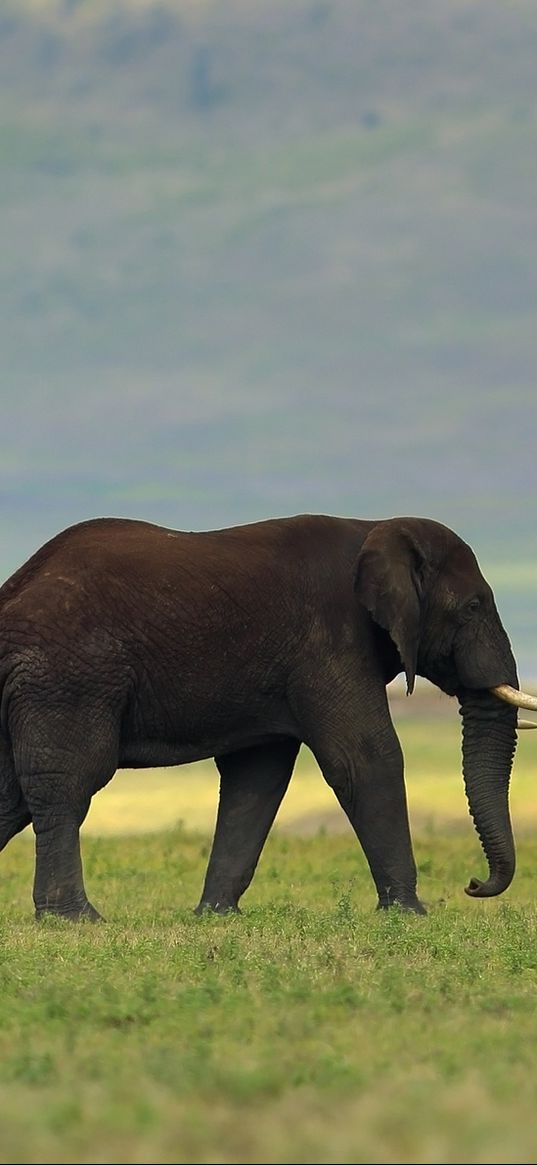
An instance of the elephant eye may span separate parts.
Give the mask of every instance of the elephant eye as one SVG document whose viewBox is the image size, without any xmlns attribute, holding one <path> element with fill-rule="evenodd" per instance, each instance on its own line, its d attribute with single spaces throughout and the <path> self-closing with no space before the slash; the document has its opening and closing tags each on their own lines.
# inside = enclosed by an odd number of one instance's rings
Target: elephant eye
<svg viewBox="0 0 537 1165">
<path fill-rule="evenodd" d="M 476 596 L 469 600 L 466 606 L 466 611 L 468 614 L 472 614 L 480 608 L 481 604 L 481 600 Z"/>
</svg>

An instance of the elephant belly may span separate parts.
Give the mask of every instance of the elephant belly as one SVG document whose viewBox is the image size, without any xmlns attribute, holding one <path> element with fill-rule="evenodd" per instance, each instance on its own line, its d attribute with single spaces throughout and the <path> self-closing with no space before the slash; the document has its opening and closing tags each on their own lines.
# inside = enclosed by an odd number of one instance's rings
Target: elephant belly
<svg viewBox="0 0 537 1165">
<path fill-rule="evenodd" d="M 192 743 L 188 742 L 173 742 L 162 740 L 142 740 L 121 742 L 119 754 L 119 768 L 144 768 L 174 766 L 207 759 L 241 749 L 267 743 L 274 739 L 295 734 L 281 725 L 272 731 L 259 732 L 230 732 L 203 742 Z"/>
<path fill-rule="evenodd" d="M 186 763 L 213 757 L 270 740 L 279 736 L 297 736 L 297 727 L 285 700 L 280 694 L 261 692 L 254 687 L 250 692 L 239 692 L 237 680 L 233 685 L 211 685 L 209 691 L 189 676 L 189 683 L 153 683 L 151 690 L 139 689 L 126 710 L 121 723 L 119 756 L 121 767 L 156 767 Z"/>
</svg>

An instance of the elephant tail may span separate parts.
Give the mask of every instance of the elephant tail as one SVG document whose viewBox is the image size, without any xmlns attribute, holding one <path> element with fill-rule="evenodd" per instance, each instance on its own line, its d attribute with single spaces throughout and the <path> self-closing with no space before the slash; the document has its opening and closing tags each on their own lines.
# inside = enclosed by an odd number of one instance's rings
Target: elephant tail
<svg viewBox="0 0 537 1165">
<path fill-rule="evenodd" d="M 0 733 L 7 739 L 9 739 L 8 710 L 9 701 L 8 678 L 9 673 L 0 658 Z"/>
</svg>

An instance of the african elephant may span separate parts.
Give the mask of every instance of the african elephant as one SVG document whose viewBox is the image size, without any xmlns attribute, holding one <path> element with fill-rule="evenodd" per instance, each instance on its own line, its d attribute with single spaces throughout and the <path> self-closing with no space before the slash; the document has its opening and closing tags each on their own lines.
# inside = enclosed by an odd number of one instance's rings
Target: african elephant
<svg viewBox="0 0 537 1165">
<path fill-rule="evenodd" d="M 0 847 L 31 821 L 35 834 L 34 910 L 76 919 L 100 917 L 86 896 L 78 834 L 94 793 L 109 782 L 117 768 L 174 765 L 214 756 L 220 775 L 220 796 L 215 835 L 198 910 L 235 911 L 254 873 L 264 843 L 289 782 L 301 742 L 307 743 L 352 825 L 366 855 L 382 909 L 394 903 L 424 914 L 416 889 L 416 871 L 409 830 L 401 748 L 390 715 L 385 685 L 404 670 L 409 694 L 419 673 L 459 700 L 463 723 L 463 768 L 469 807 L 490 869 L 486 881 L 471 880 L 467 893 L 479 897 L 503 893 L 514 875 L 515 857 L 507 793 L 516 739 L 516 706 L 536 708 L 537 700 L 519 692 L 515 661 L 492 595 L 471 549 L 450 529 L 434 521 L 412 517 L 372 521 L 316 515 L 301 515 L 208 532 L 181 532 L 140 521 L 110 518 L 88 520 L 64 530 L 38 550 L 0 589 Z"/>
</svg>

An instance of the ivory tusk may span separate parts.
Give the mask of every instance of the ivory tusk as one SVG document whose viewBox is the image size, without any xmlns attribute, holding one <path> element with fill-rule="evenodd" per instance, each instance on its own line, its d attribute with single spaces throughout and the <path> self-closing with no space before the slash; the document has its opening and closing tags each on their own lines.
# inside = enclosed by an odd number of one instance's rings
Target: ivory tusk
<svg viewBox="0 0 537 1165">
<path fill-rule="evenodd" d="M 523 719 L 523 720 L 519 719 L 517 723 L 517 729 L 537 729 L 537 721 L 535 722 L 528 720 Z"/>
<path fill-rule="evenodd" d="M 507 684 L 504 684 L 490 689 L 494 695 L 508 703 L 524 709 L 537 711 L 537 696 L 530 695 L 518 690 Z"/>
</svg>

